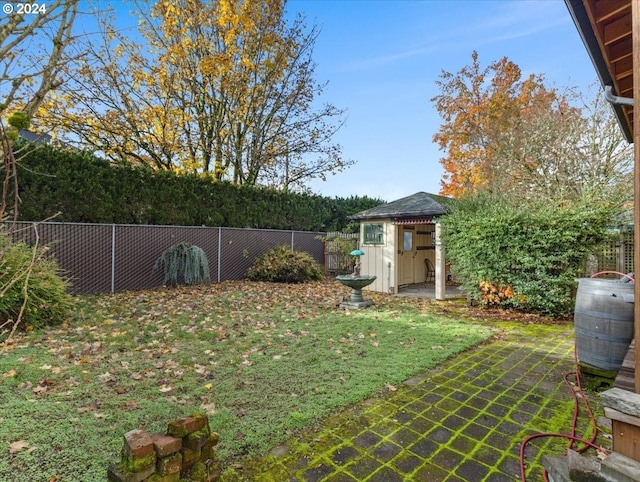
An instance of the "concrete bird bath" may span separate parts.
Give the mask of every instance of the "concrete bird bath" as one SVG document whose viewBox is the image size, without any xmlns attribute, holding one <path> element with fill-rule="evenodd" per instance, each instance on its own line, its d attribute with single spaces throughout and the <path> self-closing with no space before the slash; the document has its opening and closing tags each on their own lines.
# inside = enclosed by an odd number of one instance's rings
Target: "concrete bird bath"
<svg viewBox="0 0 640 482">
<path fill-rule="evenodd" d="M 356 260 L 353 274 L 347 275 L 341 275 L 337 276 L 337 280 L 342 284 L 351 288 L 351 296 L 349 301 L 343 301 L 340 305 L 341 308 L 348 309 L 358 309 L 367 307 L 373 304 L 371 300 L 364 300 L 361 289 L 374 282 L 377 277 L 374 275 L 360 275 L 360 263 L 359 258 L 365 253 L 358 249 L 351 252 L 350 254 L 356 257 Z"/>
</svg>

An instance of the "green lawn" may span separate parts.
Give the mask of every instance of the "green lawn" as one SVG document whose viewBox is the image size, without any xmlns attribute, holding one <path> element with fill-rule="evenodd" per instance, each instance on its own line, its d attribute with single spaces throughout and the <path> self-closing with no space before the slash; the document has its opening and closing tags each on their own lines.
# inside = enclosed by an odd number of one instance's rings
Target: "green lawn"
<svg viewBox="0 0 640 482">
<path fill-rule="evenodd" d="M 229 282 L 207 286 L 158 290 L 79 298 L 76 312 L 65 326 L 44 332 L 31 332 L 0 355 L 0 481 L 81 481 L 104 480 L 107 466 L 118 461 L 124 432 L 144 426 L 150 433 L 164 431 L 169 420 L 196 412 L 209 414 L 212 429 L 220 434 L 219 455 L 224 465 L 244 457 L 258 455 L 332 412 L 384 390 L 394 390 L 394 385 L 492 336 L 488 327 L 439 315 L 429 302 L 374 295 L 375 307 L 355 312 L 339 310 L 338 302 L 349 290 L 334 282 L 293 285 L 240 282 Z"/>
</svg>

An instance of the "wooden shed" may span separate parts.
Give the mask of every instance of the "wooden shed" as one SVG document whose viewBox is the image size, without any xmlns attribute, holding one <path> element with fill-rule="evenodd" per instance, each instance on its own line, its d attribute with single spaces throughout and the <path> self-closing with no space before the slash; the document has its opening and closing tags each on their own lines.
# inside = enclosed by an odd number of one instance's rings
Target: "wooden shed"
<svg viewBox="0 0 640 482">
<path fill-rule="evenodd" d="M 376 275 L 376 281 L 365 289 L 377 292 L 397 294 L 400 286 L 424 282 L 433 282 L 436 286 L 436 298 L 444 299 L 446 272 L 443 247 L 439 244 L 439 230 L 438 217 L 447 213 L 452 199 L 433 194 L 419 192 L 410 196 L 363 211 L 349 218 L 360 222 L 360 249 L 365 253 L 361 258 L 361 275 Z"/>
</svg>

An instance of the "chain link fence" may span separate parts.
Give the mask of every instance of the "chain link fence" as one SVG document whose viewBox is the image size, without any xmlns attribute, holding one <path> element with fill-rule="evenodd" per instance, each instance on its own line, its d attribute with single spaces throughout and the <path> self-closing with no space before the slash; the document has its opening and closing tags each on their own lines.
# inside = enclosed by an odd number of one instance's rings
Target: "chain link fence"
<svg viewBox="0 0 640 482">
<path fill-rule="evenodd" d="M 92 224 L 47 222 L 39 223 L 19 222 L 13 234 L 14 239 L 49 246 L 59 265 L 71 281 L 71 293 L 80 295 L 143 289 L 162 286 L 163 274 L 161 270 L 154 271 L 153 266 L 166 248 L 183 241 L 203 248 L 208 258 L 211 282 L 244 279 L 248 269 L 259 255 L 278 245 L 284 244 L 297 251 L 307 251 L 319 264 L 324 265 L 324 233 L 214 227 L 196 227 Z"/>
</svg>

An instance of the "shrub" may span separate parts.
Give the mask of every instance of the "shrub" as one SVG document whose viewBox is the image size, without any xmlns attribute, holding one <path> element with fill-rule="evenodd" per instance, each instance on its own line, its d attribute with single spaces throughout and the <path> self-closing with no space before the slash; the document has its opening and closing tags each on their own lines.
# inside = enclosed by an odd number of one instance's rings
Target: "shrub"
<svg viewBox="0 0 640 482">
<path fill-rule="evenodd" d="M 63 277 L 55 259 L 45 255 L 48 248 L 40 248 L 36 253 L 34 262 L 34 249 L 23 242 L 10 242 L 1 234 L 0 243 L 0 328 L 0 333 L 11 329 L 18 317 L 25 299 L 25 282 L 26 284 L 27 302 L 18 329 L 37 328 L 61 324 L 68 315 L 73 304 L 72 298 L 67 292 L 69 281 Z"/>
<path fill-rule="evenodd" d="M 154 265 L 154 271 L 163 268 L 164 274 L 163 285 L 173 285 L 184 284 L 188 285 L 201 284 L 210 281 L 208 260 L 204 251 L 199 247 L 185 242 L 181 242 L 173 245 L 165 250 L 162 254 L 156 261 Z"/>
<path fill-rule="evenodd" d="M 491 196 L 477 196 L 461 201 L 450 214 L 442 218 L 444 244 L 454 272 L 462 282 L 462 288 L 476 300 L 488 306 L 497 306 L 553 316 L 568 314 L 572 311 L 575 280 L 583 266 L 587 256 L 604 238 L 610 213 L 605 206 L 572 204 L 559 205 L 549 202 L 545 204 L 517 204 Z"/>
<path fill-rule="evenodd" d="M 287 283 L 297 283 L 315 280 L 319 280 L 323 278 L 323 271 L 321 266 L 315 261 L 311 255 L 305 252 L 298 252 L 285 245 L 279 245 L 259 256 L 249 270 L 247 276 L 250 280 L 257 281 L 282 282 Z"/>
</svg>

